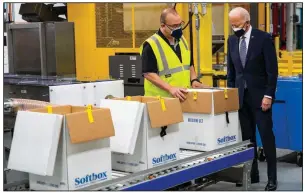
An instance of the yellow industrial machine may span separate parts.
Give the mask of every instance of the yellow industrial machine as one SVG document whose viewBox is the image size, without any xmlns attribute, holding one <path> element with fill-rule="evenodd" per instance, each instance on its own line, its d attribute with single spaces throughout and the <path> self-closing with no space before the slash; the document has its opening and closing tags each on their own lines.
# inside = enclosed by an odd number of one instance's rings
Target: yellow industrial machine
<svg viewBox="0 0 305 193">
<path fill-rule="evenodd" d="M 173 5 L 164 3 L 68 3 L 68 20 L 75 23 L 76 60 L 77 70 L 77 79 L 84 81 L 91 81 L 109 78 L 109 56 L 120 54 L 127 54 L 138 53 L 138 49 L 143 42 L 159 28 L 159 16 L 162 9 Z M 217 35 L 223 35 L 226 40 L 229 34 L 229 28 L 227 14 L 230 8 L 228 4 L 214 4 L 198 3 L 192 5 L 194 13 L 193 24 L 193 39 L 194 61 L 198 74 L 202 74 L 202 81 L 206 84 L 212 86 L 213 83 L 212 78 L 214 71 L 212 67 L 212 35 L 214 26 Z M 179 13 L 185 22 L 189 21 L 189 3 L 176 3 L 176 9 Z M 184 30 L 185 37 L 189 40 L 190 36 L 189 27 Z M 196 27 L 196 19 L 201 27 Z M 224 43 L 226 48 L 226 41 L 222 40 Z M 218 16 L 223 14 L 223 18 Z M 215 17 L 215 22 L 211 21 Z"/>
<path fill-rule="evenodd" d="M 77 77 L 78 80 L 87 81 L 92 81 L 109 78 L 109 56 L 128 54 L 138 54 L 140 45 L 159 28 L 159 17 L 161 10 L 169 6 L 173 6 L 173 3 L 68 3 L 68 20 L 75 23 L 75 38 Z M 208 3 L 177 3 L 175 7 L 185 22 L 189 22 L 189 8 L 192 8 L 193 14 L 192 20 L 193 32 L 193 54 L 196 71 L 201 77 L 202 82 L 213 87 L 213 76 L 226 76 L 226 69 L 227 39 L 231 32 L 228 17 L 229 10 L 237 6 L 241 6 L 250 11 L 250 4 Z M 281 75 L 291 75 L 301 72 L 301 59 L 294 59 L 290 54 L 291 58 L 279 60 L 281 70 L 279 70 Z M 268 31 L 270 29 L 269 12 L 269 3 L 259 3 L 258 8 L 259 13 L 258 20 L 259 29 Z M 213 55 L 212 50 L 212 45 L 215 41 L 222 42 L 224 46 Z M 188 41 L 190 40 L 189 26 L 184 30 L 184 34 Z M 225 81 L 220 80 L 217 86 L 226 86 Z M 216 70 L 215 65 L 220 65 L 223 67 Z M 214 36 L 221 38 L 214 41 Z M 278 53 L 280 49 L 277 47 Z"/>
</svg>

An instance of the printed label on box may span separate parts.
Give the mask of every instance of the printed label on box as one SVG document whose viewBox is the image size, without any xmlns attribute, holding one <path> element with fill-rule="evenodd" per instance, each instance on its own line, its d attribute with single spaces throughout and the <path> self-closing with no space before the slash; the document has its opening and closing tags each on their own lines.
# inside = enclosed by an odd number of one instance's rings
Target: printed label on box
<svg viewBox="0 0 305 193">
<path fill-rule="evenodd" d="M 223 144 L 230 143 L 236 141 L 236 135 L 231 135 L 233 136 L 225 136 L 217 139 L 217 144 L 222 145 Z"/>
<path fill-rule="evenodd" d="M 162 155 L 159 157 L 155 157 L 152 159 L 152 163 L 153 167 L 161 165 L 167 163 L 177 160 L 177 154 L 175 153 L 171 154 L 166 154 Z"/>
<path fill-rule="evenodd" d="M 86 174 L 88 175 L 81 177 L 79 177 L 75 178 L 75 188 L 78 188 L 89 185 L 93 183 L 94 183 L 106 180 L 108 179 L 108 176 L 106 171 L 103 172 L 99 173 Z"/>
</svg>

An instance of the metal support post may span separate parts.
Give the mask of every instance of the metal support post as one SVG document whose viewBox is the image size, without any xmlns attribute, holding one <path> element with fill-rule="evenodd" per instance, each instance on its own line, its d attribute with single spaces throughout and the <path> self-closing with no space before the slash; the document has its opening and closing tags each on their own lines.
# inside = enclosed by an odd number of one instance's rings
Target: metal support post
<svg viewBox="0 0 305 193">
<path fill-rule="evenodd" d="M 251 182 L 251 174 L 252 160 L 247 162 L 246 162 L 243 167 L 243 190 L 246 191 L 250 188 Z"/>
<path fill-rule="evenodd" d="M 286 37 L 287 41 L 286 44 L 287 50 L 288 52 L 292 52 L 293 50 L 293 12 L 294 14 L 293 7 L 294 9 L 293 3 L 287 3 L 286 10 L 287 8 L 286 21 L 286 27 L 287 33 L 286 31 L 287 36 Z"/>
</svg>

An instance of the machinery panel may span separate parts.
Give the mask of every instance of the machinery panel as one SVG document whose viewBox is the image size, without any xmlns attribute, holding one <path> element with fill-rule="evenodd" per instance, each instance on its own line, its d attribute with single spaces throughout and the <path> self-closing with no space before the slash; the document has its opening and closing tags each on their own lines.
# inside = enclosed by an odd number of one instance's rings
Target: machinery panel
<svg viewBox="0 0 305 193">
<path fill-rule="evenodd" d="M 74 37 L 74 24 L 70 22 L 61 22 L 43 23 L 37 22 L 39 23 L 34 23 L 10 24 L 8 32 L 7 31 L 8 42 L 9 66 L 11 74 L 25 74 L 49 76 L 75 76 L 76 71 L 75 60 Z"/>
<path fill-rule="evenodd" d="M 140 55 L 119 55 L 115 56 L 110 56 L 109 59 L 109 66 L 110 76 L 115 79 L 120 79 L 124 80 L 124 95 L 127 96 L 144 95 L 144 79 L 142 75 L 142 66 L 141 59 Z"/>
<path fill-rule="evenodd" d="M 26 29 L 22 29 L 14 30 L 12 32 L 12 43 L 13 45 L 8 44 L 8 47 L 12 46 L 14 51 L 11 54 L 9 50 L 9 53 L 12 58 L 13 56 L 13 64 L 10 60 L 10 67 L 14 67 L 14 70 L 10 69 L 11 74 L 12 73 L 14 72 L 18 74 L 24 73 L 27 74 L 34 74 L 38 75 L 41 74 L 41 58 L 40 51 L 41 53 L 40 46 L 41 41 L 39 38 L 39 29 L 37 28 L 24 28 Z M 7 32 L 10 33 L 10 30 Z"/>
</svg>

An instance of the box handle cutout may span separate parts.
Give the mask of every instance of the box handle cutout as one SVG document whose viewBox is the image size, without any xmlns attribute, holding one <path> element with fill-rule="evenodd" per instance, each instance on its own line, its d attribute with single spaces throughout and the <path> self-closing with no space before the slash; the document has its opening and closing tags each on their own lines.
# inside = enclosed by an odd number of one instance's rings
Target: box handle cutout
<svg viewBox="0 0 305 193">
<path fill-rule="evenodd" d="M 52 107 L 53 106 L 49 105 L 48 104 L 47 109 L 48 114 L 52 114 L 53 113 L 52 108 Z"/>
<path fill-rule="evenodd" d="M 87 112 L 89 123 L 93 123 L 94 121 L 92 111 L 92 105 L 88 105 L 87 108 Z"/>
</svg>

